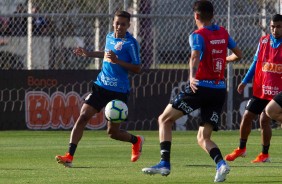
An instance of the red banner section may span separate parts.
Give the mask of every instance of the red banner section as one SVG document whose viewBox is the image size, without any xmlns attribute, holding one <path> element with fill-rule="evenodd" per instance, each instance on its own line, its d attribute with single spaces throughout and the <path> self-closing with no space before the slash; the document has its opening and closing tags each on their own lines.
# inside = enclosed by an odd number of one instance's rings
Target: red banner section
<svg viewBox="0 0 282 184">
<path fill-rule="evenodd" d="M 31 91 L 26 93 L 25 98 L 25 114 L 26 124 L 29 129 L 60 129 L 60 128 L 64 129 L 68 129 L 72 128 L 76 120 L 79 116 L 80 108 L 82 104 L 83 100 L 76 92 L 70 92 L 66 94 L 59 92 L 54 93 L 50 96 L 46 93 L 42 91 Z M 86 127 L 89 129 L 100 129 L 106 126 L 106 121 L 102 111 L 94 116 L 92 118 L 88 123 Z"/>
<path fill-rule="evenodd" d="M 78 117 L 83 103 L 83 99 L 91 92 L 92 84 L 91 80 L 95 80 L 99 72 L 98 70 L 14 70 L 0 70 L 0 130 L 18 130 L 27 129 L 38 130 L 71 129 Z M 158 124 L 157 119 L 171 99 L 181 90 L 185 89 L 188 76 L 188 70 L 181 70 L 144 70 L 140 75 L 130 75 L 132 90 L 131 88 L 128 104 L 129 113 L 127 122 L 121 124 L 121 128 L 129 130 L 158 130 Z M 236 75 L 233 88 L 234 92 L 234 97 L 233 101 L 234 108 L 233 129 L 239 128 L 239 124 L 242 112 L 244 111 L 245 102 L 251 97 L 251 86 L 245 88 L 244 95 L 239 95 L 236 91 L 236 86 L 242 79 Z M 199 112 L 188 115 L 176 122 L 176 129 L 187 130 L 194 130 L 198 129 L 198 124 L 201 120 L 198 116 Z M 97 130 L 106 128 L 106 122 L 102 111 L 89 121 L 86 128 Z M 222 124 L 221 129 L 224 129 L 226 124 L 226 105 L 222 117 Z M 235 70 L 236 73 L 243 73 L 245 71 Z"/>
</svg>

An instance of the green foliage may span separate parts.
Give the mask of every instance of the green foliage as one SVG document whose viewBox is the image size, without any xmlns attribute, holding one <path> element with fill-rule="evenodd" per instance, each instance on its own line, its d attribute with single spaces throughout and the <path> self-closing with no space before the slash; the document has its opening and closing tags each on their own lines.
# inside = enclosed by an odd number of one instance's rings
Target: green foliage
<svg viewBox="0 0 282 184">
<path fill-rule="evenodd" d="M 68 183 L 79 183 L 84 184 L 88 183 L 111 184 L 129 184 L 160 183 L 164 184 L 191 183 L 195 184 L 212 183 L 215 175 L 215 165 L 209 156 L 197 145 L 196 136 L 197 132 L 193 131 L 179 132 L 173 132 L 172 156 L 171 160 L 172 164 L 172 173 L 167 177 L 163 177 L 159 175 L 153 176 L 144 175 L 141 171 L 142 168 L 156 164 L 159 160 L 159 150 L 158 131 L 152 131 L 132 132 L 130 133 L 144 135 L 146 140 L 143 149 L 143 154 L 138 162 L 130 163 L 131 145 L 127 143 L 112 140 L 107 136 L 105 131 L 85 131 L 84 135 L 78 147 L 73 164 L 74 168 L 65 168 L 61 165 L 57 164 L 54 158 L 56 154 L 64 154 L 68 147 L 69 131 L 2 131 L 0 134 L 0 143 L 1 147 L 0 158 L 0 183 L 11 184 L 20 184 L 27 183 L 31 184 Z M 249 155 L 245 158 L 239 158 L 235 161 L 230 163 L 231 171 L 227 178 L 226 183 L 278 183 L 282 181 L 281 170 L 282 157 L 281 156 L 282 149 L 281 136 L 282 130 L 274 130 L 271 144 L 270 153 L 272 162 L 263 164 L 253 164 L 249 162 L 261 151 L 260 140 L 260 132 L 255 130 L 250 135 L 247 147 Z M 213 138 L 220 148 L 224 156 L 238 146 L 239 131 L 220 131 L 213 134 Z"/>
</svg>

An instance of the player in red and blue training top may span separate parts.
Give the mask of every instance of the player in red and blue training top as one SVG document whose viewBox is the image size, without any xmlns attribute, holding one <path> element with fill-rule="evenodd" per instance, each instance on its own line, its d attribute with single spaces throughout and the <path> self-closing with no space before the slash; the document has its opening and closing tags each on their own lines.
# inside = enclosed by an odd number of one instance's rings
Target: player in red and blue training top
<svg viewBox="0 0 282 184">
<path fill-rule="evenodd" d="M 271 34 L 266 35 L 261 37 L 259 43 L 253 62 L 250 67 L 246 75 L 238 87 L 237 92 L 242 93 L 246 85 L 254 76 L 253 85 L 253 96 L 248 102 L 243 116 L 240 125 L 240 140 L 239 147 L 225 157 L 226 160 L 230 161 L 234 161 L 238 157 L 242 157 L 246 156 L 246 148 L 247 140 L 252 128 L 252 123 L 254 119 L 258 115 L 260 115 L 259 119 L 261 131 L 262 141 L 262 151 L 251 163 L 269 162 L 270 160 L 269 153 L 268 153 L 270 145 L 271 135 L 272 134 L 271 127 L 271 120 L 266 114 L 264 109 L 269 102 L 276 95 L 282 90 L 282 44 L 282 15 L 276 14 L 271 18 L 270 26 Z"/>
<path fill-rule="evenodd" d="M 185 90 L 179 93 L 167 106 L 164 111 L 159 117 L 159 133 L 161 156 L 161 161 L 157 165 L 142 169 L 143 172 L 147 174 L 160 174 L 166 176 L 170 174 L 170 156 L 172 137 L 172 127 L 176 120 L 182 116 L 188 114 L 197 109 L 201 109 L 201 115 L 202 121 L 199 128 L 197 137 L 198 143 L 210 156 L 216 164 L 216 175 L 214 181 L 217 182 L 221 182 L 225 180 L 226 176 L 231 170 L 223 158 L 220 150 L 217 146 L 211 139 L 212 130 L 218 130 L 222 108 L 225 101 L 226 89 L 224 78 L 224 74 L 226 62 L 231 62 L 239 60 L 242 56 L 241 51 L 225 29 L 212 23 L 214 9 L 212 3 L 209 1 L 200 0 L 195 2 L 193 8 L 195 21 L 198 28 L 190 37 L 190 45 L 192 51 L 190 61 L 190 80 Z M 231 49 L 234 53 L 227 57 L 227 48 Z"/>
<path fill-rule="evenodd" d="M 78 48 L 74 50 L 74 53 L 79 56 L 103 58 L 103 64 L 102 69 L 98 76 L 96 81 L 93 82 L 92 91 L 86 98 L 81 110 L 80 115 L 75 124 L 72 130 L 70 138 L 69 149 L 65 156 L 56 155 L 56 160 L 67 167 L 71 167 L 72 165 L 73 158 L 77 145 L 82 137 L 84 129 L 89 120 L 97 113 L 101 111 L 109 101 L 117 99 L 126 103 L 128 99 L 130 89 L 130 85 L 128 77 L 128 71 L 135 73 L 139 73 L 141 70 L 139 45 L 136 40 L 127 30 L 130 25 L 130 13 L 123 11 L 116 11 L 113 22 L 114 32 L 109 33 L 106 38 L 105 51 L 98 51 L 90 52 L 82 48 Z M 138 160 L 141 154 L 142 146 L 144 139 L 142 136 L 135 136 L 123 130 L 120 130 L 120 124 L 108 121 L 107 131 L 111 138 L 118 140 L 132 143 L 132 152 L 131 161 L 134 162 Z"/>
</svg>

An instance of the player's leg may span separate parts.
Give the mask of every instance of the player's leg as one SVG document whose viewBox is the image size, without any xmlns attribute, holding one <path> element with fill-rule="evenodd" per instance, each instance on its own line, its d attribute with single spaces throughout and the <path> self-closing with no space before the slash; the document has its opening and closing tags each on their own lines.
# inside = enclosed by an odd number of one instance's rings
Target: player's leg
<svg viewBox="0 0 282 184">
<path fill-rule="evenodd" d="M 70 139 L 69 147 L 68 152 L 64 155 L 58 155 L 55 157 L 58 163 L 62 164 L 66 167 L 72 167 L 72 163 L 74 154 L 76 150 L 78 144 L 82 137 L 85 126 L 95 113 L 98 111 L 91 106 L 87 104 L 83 104 L 82 108 L 81 109 L 79 117 L 76 122 L 71 132 Z"/>
<path fill-rule="evenodd" d="M 109 121 L 108 120 L 107 132 L 110 137 L 110 138 L 121 141 L 128 142 L 132 143 L 132 148 L 131 161 L 134 162 L 138 160 L 141 155 L 142 151 L 142 147 L 144 142 L 144 137 L 139 135 L 136 136 L 131 134 L 126 131 L 120 129 L 120 123 L 113 123 Z"/>
<path fill-rule="evenodd" d="M 209 123 L 204 123 L 204 125 L 200 126 L 199 129 L 197 137 L 198 143 L 203 150 L 206 151 L 215 162 L 216 164 L 216 170 L 217 170 L 214 182 L 221 182 L 225 181 L 226 177 L 226 176 L 230 171 L 230 169 L 228 165 L 224 160 L 222 156 L 221 152 L 217 145 L 211 139 L 212 132 L 214 128 L 214 126 Z"/>
<path fill-rule="evenodd" d="M 183 116 L 183 112 L 172 107 L 172 104 L 168 104 L 163 113 L 159 116 L 158 120 L 159 124 L 159 137 L 160 143 L 161 161 L 156 165 L 150 167 L 144 168 L 141 170 L 146 174 L 161 174 L 162 176 L 166 176 L 170 174 L 170 156 L 172 137 L 172 127 L 176 120 L 182 116 Z"/>
<path fill-rule="evenodd" d="M 225 158 L 226 160 L 230 161 L 234 161 L 236 158 L 241 157 L 245 157 L 246 155 L 246 146 L 249 134 L 251 133 L 252 126 L 252 122 L 257 115 L 248 110 L 245 110 L 242 118 L 240 124 L 240 134 L 239 147 L 235 149 L 234 150 L 232 153 L 226 155 Z"/>
<path fill-rule="evenodd" d="M 252 97 L 248 102 L 243 116 L 240 125 L 240 138 L 239 147 L 229 154 L 228 153 L 225 157 L 226 160 L 230 161 L 234 161 L 236 158 L 241 157 L 245 157 L 247 153 L 246 150 L 246 146 L 248 138 L 251 132 L 253 119 L 254 120 L 257 116 L 257 115 L 261 114 L 265 107 L 268 102 L 265 100 L 254 97 Z"/>
<path fill-rule="evenodd" d="M 262 152 L 251 162 L 253 163 L 270 162 L 270 159 L 268 151 L 269 151 L 271 136 L 272 136 L 271 121 L 271 120 L 266 114 L 264 110 L 260 115 L 260 124 L 261 134 Z"/>
<path fill-rule="evenodd" d="M 281 92 L 273 98 L 274 99 L 270 101 L 266 107 L 266 114 L 272 119 L 281 123 L 282 123 L 282 92 Z"/>
</svg>

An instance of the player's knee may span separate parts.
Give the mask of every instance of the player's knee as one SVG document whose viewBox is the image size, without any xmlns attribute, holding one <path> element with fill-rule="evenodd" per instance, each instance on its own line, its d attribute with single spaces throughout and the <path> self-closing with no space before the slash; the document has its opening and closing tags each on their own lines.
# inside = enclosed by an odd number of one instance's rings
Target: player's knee
<svg viewBox="0 0 282 184">
<path fill-rule="evenodd" d="M 245 112 L 242 118 L 242 122 L 245 123 L 247 123 L 252 122 L 253 118 L 254 120 L 255 114 L 252 113 L 248 111 L 246 112 Z"/>
<path fill-rule="evenodd" d="M 174 121 L 169 117 L 163 116 L 165 115 L 160 115 L 158 118 L 158 120 L 159 126 L 164 125 L 162 126 L 168 125 L 172 125 Z"/>
<path fill-rule="evenodd" d="M 118 131 L 115 130 L 111 128 L 108 128 L 107 131 L 108 136 L 112 139 L 117 139 L 118 137 Z"/>
</svg>

